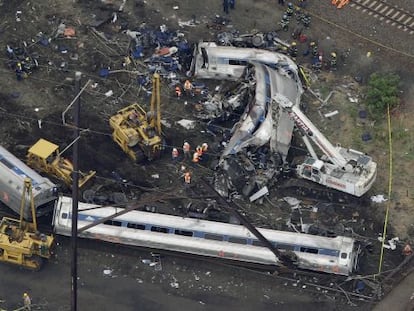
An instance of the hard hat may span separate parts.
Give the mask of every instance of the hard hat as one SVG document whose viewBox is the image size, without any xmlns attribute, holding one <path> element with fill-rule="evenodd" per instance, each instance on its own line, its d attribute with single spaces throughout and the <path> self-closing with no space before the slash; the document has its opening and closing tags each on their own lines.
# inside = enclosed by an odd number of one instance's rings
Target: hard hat
<svg viewBox="0 0 414 311">
<path fill-rule="evenodd" d="M 291 46 L 296 46 L 297 44 L 295 41 L 291 43 Z"/>
<path fill-rule="evenodd" d="M 28 295 L 29 294 L 25 293 L 24 292 L 23 297 L 27 297 Z"/>
<path fill-rule="evenodd" d="M 315 44 L 314 40 L 313 42 L 312 40 L 310 43 L 310 46 L 314 46 Z"/>
<path fill-rule="evenodd" d="M 175 152 L 178 151 L 177 148 L 173 148 L 174 153 Z"/>
<path fill-rule="evenodd" d="M 293 7 L 293 4 L 292 3 L 288 3 L 288 7 L 291 8 Z"/>
<path fill-rule="evenodd" d="M 337 56 L 335 52 L 332 52 L 331 55 L 332 57 L 336 57 Z"/>
<path fill-rule="evenodd" d="M 283 16 L 283 19 L 288 19 L 288 17 L 285 13 Z"/>
</svg>

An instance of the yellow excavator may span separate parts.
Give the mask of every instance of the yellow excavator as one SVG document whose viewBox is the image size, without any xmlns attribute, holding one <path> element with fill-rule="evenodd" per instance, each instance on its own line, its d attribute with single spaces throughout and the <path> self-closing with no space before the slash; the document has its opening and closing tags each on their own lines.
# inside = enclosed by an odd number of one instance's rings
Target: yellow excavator
<svg viewBox="0 0 414 311">
<path fill-rule="evenodd" d="M 54 237 L 51 235 L 42 234 L 38 232 L 34 199 L 32 191 L 32 184 L 30 178 L 25 178 L 20 209 L 20 219 L 16 219 L 7 217 L 3 217 L 0 223 L 0 261 L 15 264 L 33 270 L 37 271 L 41 269 L 44 260 L 51 257 L 51 250 L 54 244 Z M 26 201 L 27 197 L 30 201 L 30 206 L 32 214 L 32 222 L 27 222 L 23 220 L 24 210 L 27 205 Z"/>
<path fill-rule="evenodd" d="M 60 180 L 62 180 L 68 187 L 72 187 L 72 182 L 73 164 L 69 160 L 62 157 L 59 150 L 59 146 L 44 139 L 40 139 L 28 150 L 27 159 L 27 164 L 34 169 L 47 174 L 53 175 Z M 96 174 L 96 171 L 90 171 L 87 173 L 79 172 L 80 176 L 78 186 L 80 188 Z"/>
<path fill-rule="evenodd" d="M 109 118 L 110 125 L 113 131 L 112 138 L 133 161 L 140 162 L 145 159 L 152 160 L 159 158 L 163 147 L 163 141 L 161 127 L 160 96 L 160 77 L 158 73 L 154 73 L 152 80 L 152 91 L 150 112 L 146 112 L 141 106 L 135 103 L 120 110 L 114 115 Z"/>
</svg>

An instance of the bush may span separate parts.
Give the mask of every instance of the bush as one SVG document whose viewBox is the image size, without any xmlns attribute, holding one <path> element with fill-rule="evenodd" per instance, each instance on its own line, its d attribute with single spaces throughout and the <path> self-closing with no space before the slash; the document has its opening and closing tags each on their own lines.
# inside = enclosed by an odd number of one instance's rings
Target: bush
<svg viewBox="0 0 414 311">
<path fill-rule="evenodd" d="M 398 75 L 390 73 L 381 74 L 379 73 L 373 73 L 370 77 L 368 84 L 366 95 L 366 104 L 369 111 L 376 120 L 383 117 L 387 110 L 388 104 L 391 109 L 399 105 L 399 101 L 399 88 L 400 78 Z"/>
</svg>

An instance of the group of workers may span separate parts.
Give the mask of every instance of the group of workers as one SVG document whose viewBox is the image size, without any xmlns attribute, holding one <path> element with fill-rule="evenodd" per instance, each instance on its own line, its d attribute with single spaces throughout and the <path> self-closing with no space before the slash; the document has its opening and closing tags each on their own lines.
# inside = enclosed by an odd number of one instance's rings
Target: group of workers
<svg viewBox="0 0 414 311">
<path fill-rule="evenodd" d="M 289 2 L 286 11 L 285 11 L 279 24 L 284 31 L 288 31 L 289 29 L 289 25 L 292 18 L 294 14 L 298 23 L 302 23 L 305 28 L 309 28 L 311 20 L 311 16 L 310 15 L 303 12 L 300 6 L 294 6 L 293 3 Z"/>
<path fill-rule="evenodd" d="M 179 84 L 176 84 L 175 89 L 175 94 L 177 98 L 181 98 L 183 94 L 183 92 L 184 90 L 184 95 L 188 97 L 193 96 L 194 96 L 194 86 L 191 82 L 191 81 L 187 79 L 184 83 L 183 86 L 183 90 Z"/>
<path fill-rule="evenodd" d="M 197 163 L 201 161 L 206 160 L 207 157 L 208 145 L 207 143 L 203 143 L 202 145 L 198 145 L 195 149 L 195 150 L 192 156 L 191 153 L 191 148 L 190 144 L 186 141 L 185 141 L 182 148 L 183 152 L 183 161 L 188 160 L 194 162 L 192 163 Z M 179 148 L 174 148 L 173 147 L 171 156 L 173 161 L 177 161 L 180 159 L 180 155 L 178 149 Z"/>
<path fill-rule="evenodd" d="M 182 148 L 183 152 L 183 156 L 182 161 L 190 161 L 195 164 L 196 164 L 202 161 L 206 161 L 208 158 L 208 147 L 209 147 L 207 143 L 203 143 L 202 145 L 198 145 L 195 149 L 192 155 L 191 154 L 191 148 L 190 144 L 186 141 L 185 141 Z M 172 150 L 171 157 L 174 162 L 178 162 L 180 159 L 180 153 L 177 148 L 174 147 Z M 185 184 L 187 184 L 191 183 L 191 173 L 184 168 L 184 170 L 182 167 L 182 171 L 184 171 L 183 175 Z"/>
<path fill-rule="evenodd" d="M 314 41 L 310 41 L 307 50 L 303 54 L 304 56 L 311 55 L 312 59 L 312 68 L 317 71 L 322 70 L 323 61 L 323 57 L 322 53 L 319 49 L 318 44 Z M 331 70 L 336 70 L 337 62 L 337 53 L 333 51 L 329 55 L 324 65 Z M 298 49 L 296 41 L 293 41 L 287 49 L 287 54 L 295 60 L 298 54 Z"/>
</svg>

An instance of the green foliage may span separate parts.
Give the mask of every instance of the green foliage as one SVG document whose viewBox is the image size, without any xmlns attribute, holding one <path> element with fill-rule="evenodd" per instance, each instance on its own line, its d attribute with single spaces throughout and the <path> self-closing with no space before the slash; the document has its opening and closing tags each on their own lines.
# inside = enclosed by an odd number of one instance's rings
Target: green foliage
<svg viewBox="0 0 414 311">
<path fill-rule="evenodd" d="M 372 115 L 375 119 L 379 119 L 383 117 L 387 110 L 388 104 L 391 109 L 395 107 L 399 104 L 399 88 L 400 78 L 398 75 L 390 73 L 381 74 L 379 73 L 375 73 L 370 76 L 366 93 L 366 104 L 368 109 Z"/>
</svg>

